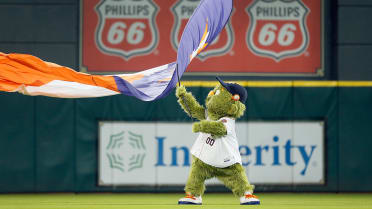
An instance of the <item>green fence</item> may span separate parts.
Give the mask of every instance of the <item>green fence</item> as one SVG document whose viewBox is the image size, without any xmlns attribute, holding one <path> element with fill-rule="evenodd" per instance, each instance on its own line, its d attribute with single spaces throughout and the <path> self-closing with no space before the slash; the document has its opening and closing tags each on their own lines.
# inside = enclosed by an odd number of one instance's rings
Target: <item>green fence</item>
<svg viewBox="0 0 372 209">
<path fill-rule="evenodd" d="M 86 99 L 59 99 L 43 97 L 32 97 L 11 93 L 0 93 L 0 100 L 1 115 L 0 122 L 0 192 L 57 192 L 138 191 L 182 191 L 181 187 L 97 187 L 97 174 L 98 120 L 149 121 L 191 121 L 178 105 L 173 94 L 163 99 L 152 102 L 143 102 L 127 96 L 113 96 L 104 98 Z M 322 186 L 262 186 L 258 185 L 257 191 L 353 191 L 357 192 L 366 191 L 372 191 L 372 182 L 369 175 L 372 171 L 371 156 L 372 138 L 370 133 L 372 126 L 372 87 L 364 86 L 351 87 L 335 85 L 319 86 L 314 87 L 296 86 L 263 87 L 248 86 L 247 112 L 241 120 L 285 120 L 324 119 L 326 123 L 326 149 L 325 153 L 326 165 L 326 184 Z M 205 87 L 188 87 L 202 104 L 210 88 Z M 208 191 L 228 191 L 224 188 L 213 187 Z"/>
</svg>

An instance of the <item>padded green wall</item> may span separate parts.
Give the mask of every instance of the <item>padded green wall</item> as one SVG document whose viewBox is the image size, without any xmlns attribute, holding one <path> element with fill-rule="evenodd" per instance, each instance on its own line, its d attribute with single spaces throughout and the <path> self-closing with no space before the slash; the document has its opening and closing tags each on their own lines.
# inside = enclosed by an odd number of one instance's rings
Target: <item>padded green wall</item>
<svg viewBox="0 0 372 209">
<path fill-rule="evenodd" d="M 371 150 L 372 148 L 372 88 L 340 88 L 339 93 L 339 143 L 339 154 L 338 158 L 339 164 L 339 190 L 344 191 L 372 191 L 372 183 L 371 179 L 372 169 L 372 162 L 371 164 L 372 154 Z"/>
<path fill-rule="evenodd" d="M 122 188 L 104 187 L 97 187 L 97 172 L 98 120 L 149 121 L 191 121 L 177 104 L 175 96 L 172 94 L 165 98 L 154 102 L 143 102 L 128 96 L 116 96 L 92 99 L 59 99 L 43 97 L 33 97 L 25 96 L 14 93 L 0 93 L 0 100 L 1 117 L 0 122 L 0 192 L 83 192 L 106 191 L 182 191 L 181 187 L 144 187 L 139 189 L 131 187 Z M 372 183 L 369 178 L 372 170 L 370 146 L 372 148 L 371 125 L 372 111 L 370 107 L 372 103 L 372 87 L 284 87 L 268 88 L 248 87 L 247 112 L 241 120 L 277 120 L 322 119 L 326 120 L 326 184 L 322 186 L 258 186 L 257 191 L 372 191 Z M 210 88 L 194 87 L 189 88 L 202 104 Z M 225 191 L 226 189 L 216 187 L 208 191 Z"/>
</svg>

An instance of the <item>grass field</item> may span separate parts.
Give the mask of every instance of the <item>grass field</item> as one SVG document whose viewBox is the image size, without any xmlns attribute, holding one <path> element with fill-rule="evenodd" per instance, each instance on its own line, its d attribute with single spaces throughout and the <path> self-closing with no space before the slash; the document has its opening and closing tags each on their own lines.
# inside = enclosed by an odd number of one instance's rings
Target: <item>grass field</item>
<svg viewBox="0 0 372 209">
<path fill-rule="evenodd" d="M 267 209 L 300 209 L 304 208 L 308 209 L 312 208 L 317 209 L 343 209 L 347 208 L 354 209 L 363 209 L 372 208 L 372 194 L 342 194 L 320 193 L 267 193 L 257 194 L 261 200 L 261 206 L 244 206 L 239 205 L 238 199 L 229 194 L 205 194 L 203 198 L 203 206 L 187 205 L 177 205 L 177 200 L 182 197 L 182 194 L 109 194 L 105 193 L 103 194 L 4 194 L 0 195 L 0 209 L 96 209 L 172 209 L 193 208 L 216 209 L 254 208 Z"/>
</svg>

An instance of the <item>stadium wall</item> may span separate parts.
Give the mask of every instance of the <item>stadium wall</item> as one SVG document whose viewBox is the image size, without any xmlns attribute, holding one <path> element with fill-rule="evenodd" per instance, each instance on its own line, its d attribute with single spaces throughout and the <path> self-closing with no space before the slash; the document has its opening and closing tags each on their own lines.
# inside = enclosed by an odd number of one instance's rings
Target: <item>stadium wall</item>
<svg viewBox="0 0 372 209">
<path fill-rule="evenodd" d="M 0 124 L 0 192 L 59 192 L 138 191 L 137 187 L 97 187 L 97 120 L 151 121 L 190 121 L 178 106 L 173 95 L 161 100 L 149 103 L 123 96 L 116 96 L 94 99 L 60 99 L 41 97 L 31 97 L 8 93 L 0 93 L 1 116 Z M 257 120 L 267 120 L 326 119 L 326 184 L 322 186 L 258 186 L 258 191 L 352 191 L 357 192 L 372 191 L 372 184 L 369 179 L 372 168 L 369 158 L 372 142 L 370 134 L 372 93 L 372 88 L 369 83 L 357 82 L 343 83 L 344 80 L 372 80 L 372 75 L 370 58 L 372 39 L 369 24 L 372 13 L 372 2 L 359 0 L 340 0 L 331 2 L 334 6 L 332 19 L 335 29 L 333 34 L 331 64 L 331 79 L 340 81 L 335 83 L 327 82 L 308 87 L 294 85 L 263 87 L 246 85 L 249 93 L 248 110 L 242 121 Z M 0 37 L 0 51 L 7 53 L 26 53 L 76 69 L 79 67 L 79 2 L 75 0 L 1 0 L 0 5 L 0 22 L 2 26 Z M 190 87 L 195 96 L 202 102 L 210 87 Z M 181 191 L 181 187 L 142 187 L 139 191 Z M 208 191 L 226 191 L 226 189 L 217 187 Z"/>
<path fill-rule="evenodd" d="M 92 99 L 58 99 L 43 97 L 31 97 L 14 94 L 1 93 L 1 101 L 2 116 L 0 120 L 1 127 L 0 166 L 0 192 L 82 192 L 105 191 L 168 191 L 177 190 L 181 192 L 181 188 L 159 187 L 151 187 L 138 189 L 138 187 L 97 187 L 98 154 L 98 120 L 128 121 L 191 121 L 178 106 L 175 96 L 171 95 L 164 99 L 153 102 L 142 102 L 132 98 L 120 96 Z M 341 84 L 328 82 L 319 84 L 315 87 L 246 87 L 249 93 L 247 114 L 240 121 L 261 120 L 326 120 L 325 146 L 326 184 L 319 186 L 300 186 L 296 185 L 282 186 L 258 186 L 257 191 L 372 191 L 372 185 L 369 180 L 372 169 L 369 159 L 371 143 L 370 136 L 370 119 L 372 115 L 369 105 L 372 101 L 372 88 L 359 83 L 354 87 L 348 87 L 356 83 L 349 83 L 345 86 L 336 86 Z M 198 100 L 202 102 L 210 87 L 189 87 Z M 224 191 L 223 188 L 213 188 L 208 191 Z"/>
</svg>

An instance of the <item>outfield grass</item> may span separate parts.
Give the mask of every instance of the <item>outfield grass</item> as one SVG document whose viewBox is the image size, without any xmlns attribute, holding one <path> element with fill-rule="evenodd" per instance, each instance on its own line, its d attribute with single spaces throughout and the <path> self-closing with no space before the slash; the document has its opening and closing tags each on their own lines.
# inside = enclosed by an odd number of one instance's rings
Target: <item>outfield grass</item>
<svg viewBox="0 0 372 209">
<path fill-rule="evenodd" d="M 0 195 L 0 209 L 60 209 L 64 208 L 69 209 L 172 209 L 193 208 L 216 209 L 254 208 L 267 209 L 300 209 L 304 208 L 309 209 L 343 209 L 347 208 L 354 209 L 363 209 L 372 208 L 372 194 L 352 194 L 308 193 L 266 193 L 258 194 L 261 200 L 261 206 L 243 206 L 239 205 L 238 199 L 229 194 L 205 194 L 203 198 L 203 206 L 185 205 L 177 205 L 177 200 L 182 197 L 182 194 L 109 194 L 105 193 L 103 194 L 4 194 Z"/>
</svg>

